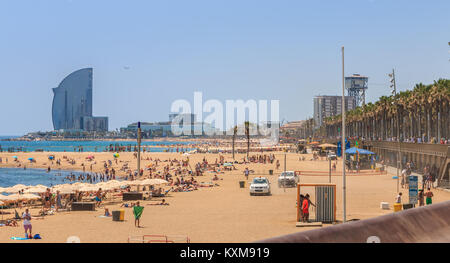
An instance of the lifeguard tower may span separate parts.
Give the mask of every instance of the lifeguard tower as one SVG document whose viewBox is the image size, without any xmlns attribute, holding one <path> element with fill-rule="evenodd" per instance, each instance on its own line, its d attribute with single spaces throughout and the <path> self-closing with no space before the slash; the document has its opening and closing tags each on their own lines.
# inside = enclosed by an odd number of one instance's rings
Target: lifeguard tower
<svg viewBox="0 0 450 263">
<path fill-rule="evenodd" d="M 365 103 L 365 95 L 366 91 L 368 88 L 368 77 L 364 76 L 362 76 L 359 74 L 353 74 L 352 76 L 346 77 L 345 78 L 345 87 L 347 90 L 348 96 L 354 97 L 355 102 L 356 106 L 363 106 Z"/>
</svg>

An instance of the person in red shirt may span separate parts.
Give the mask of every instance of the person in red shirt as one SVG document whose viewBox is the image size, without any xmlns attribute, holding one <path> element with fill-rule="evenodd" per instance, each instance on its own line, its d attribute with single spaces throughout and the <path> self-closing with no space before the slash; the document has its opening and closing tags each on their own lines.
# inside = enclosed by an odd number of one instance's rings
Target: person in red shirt
<svg viewBox="0 0 450 263">
<path fill-rule="evenodd" d="M 310 198 L 309 194 L 306 194 L 302 204 L 302 212 L 303 222 L 309 222 L 309 210 L 310 204 L 314 206 L 316 206 L 310 201 L 309 196 Z"/>
</svg>

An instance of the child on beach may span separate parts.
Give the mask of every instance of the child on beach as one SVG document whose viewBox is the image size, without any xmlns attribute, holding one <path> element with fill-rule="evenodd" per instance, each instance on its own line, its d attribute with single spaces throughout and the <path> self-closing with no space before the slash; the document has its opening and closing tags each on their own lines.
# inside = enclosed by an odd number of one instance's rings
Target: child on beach
<svg viewBox="0 0 450 263">
<path fill-rule="evenodd" d="M 140 218 L 144 209 L 144 207 L 140 206 L 140 202 L 139 201 L 135 204 L 137 205 L 133 207 L 133 212 L 135 219 L 135 227 L 138 226 L 136 227 L 140 228 Z"/>
<path fill-rule="evenodd" d="M 111 215 L 108 208 L 105 208 L 104 216 L 108 217 L 112 216 Z"/>
<path fill-rule="evenodd" d="M 401 191 L 397 196 L 395 200 L 395 203 L 402 203 L 401 199 L 402 195 Z"/>
</svg>

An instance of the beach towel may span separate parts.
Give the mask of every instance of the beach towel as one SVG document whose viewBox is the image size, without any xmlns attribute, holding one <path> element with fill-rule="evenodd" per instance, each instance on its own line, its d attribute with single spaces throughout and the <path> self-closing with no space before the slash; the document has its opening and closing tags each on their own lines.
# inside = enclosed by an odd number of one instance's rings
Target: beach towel
<svg viewBox="0 0 450 263">
<path fill-rule="evenodd" d="M 28 240 L 28 238 L 20 237 L 11 237 L 12 240 Z"/>
<path fill-rule="evenodd" d="M 144 209 L 144 207 L 140 206 L 134 206 L 133 209 L 133 213 L 135 217 L 135 219 L 139 219 L 141 216 Z"/>
</svg>

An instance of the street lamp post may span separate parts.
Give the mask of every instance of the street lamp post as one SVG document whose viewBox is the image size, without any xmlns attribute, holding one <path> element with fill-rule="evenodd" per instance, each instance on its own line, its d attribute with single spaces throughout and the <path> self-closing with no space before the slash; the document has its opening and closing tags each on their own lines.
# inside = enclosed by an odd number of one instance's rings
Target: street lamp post
<svg viewBox="0 0 450 263">
<path fill-rule="evenodd" d="M 399 192 L 399 180 L 400 172 L 401 152 L 400 133 L 400 115 L 398 109 L 398 105 L 397 107 L 397 140 L 398 144 L 397 163 L 397 172 L 396 170 L 397 178 L 397 192 Z M 397 95 L 396 88 L 395 72 L 393 68 L 391 75 L 390 73 L 389 75 L 391 84 L 390 86 L 392 89 L 392 93 L 394 96 Z"/>
<path fill-rule="evenodd" d="M 344 65 L 344 46 L 342 46 L 342 99 L 341 103 L 342 121 L 342 134 L 341 143 L 342 155 L 343 187 L 343 221 L 345 224 L 346 220 L 346 182 L 345 165 L 346 161 L 345 148 L 345 120 L 346 116 L 345 111 L 345 86 Z"/>
<path fill-rule="evenodd" d="M 137 160 L 137 171 L 138 177 L 140 174 L 140 159 L 141 143 L 141 124 L 142 123 L 138 122 L 138 132 L 137 141 L 138 145 Z"/>
</svg>

